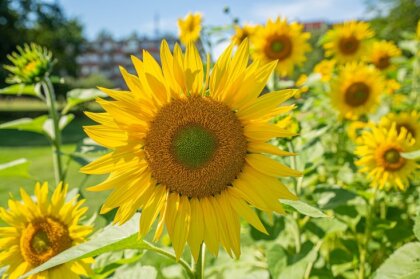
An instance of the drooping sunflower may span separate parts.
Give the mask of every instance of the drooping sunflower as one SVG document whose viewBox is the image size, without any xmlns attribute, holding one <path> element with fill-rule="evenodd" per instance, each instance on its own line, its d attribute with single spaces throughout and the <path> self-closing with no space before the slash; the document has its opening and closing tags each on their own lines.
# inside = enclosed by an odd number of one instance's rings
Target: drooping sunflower
<svg viewBox="0 0 420 279">
<path fill-rule="evenodd" d="M 372 127 L 371 130 L 364 131 L 355 152 L 360 158 L 355 164 L 360 167 L 360 172 L 367 173 L 367 177 L 371 182 L 372 187 L 381 189 L 395 187 L 400 190 L 404 190 L 408 187 L 410 178 L 413 176 L 415 171 L 420 167 L 415 160 L 404 159 L 400 153 L 413 151 L 414 139 L 408 134 L 406 129 L 402 128 L 399 134 L 394 123 L 388 130 L 382 127 Z"/>
<path fill-rule="evenodd" d="M 260 26 L 246 24 L 241 27 L 242 26 L 236 25 L 234 27 L 235 33 L 232 37 L 231 39 L 234 44 L 236 45 L 240 45 L 244 39 L 248 38 L 249 39 L 256 31 L 259 27 Z"/>
<path fill-rule="evenodd" d="M 200 34 L 202 27 L 201 22 L 202 24 L 202 15 L 199 13 L 189 13 L 182 19 L 178 19 L 178 23 L 179 37 L 181 41 L 184 45 L 188 45 L 191 41 L 192 44 L 200 38 Z"/>
<path fill-rule="evenodd" d="M 401 55 L 401 51 L 393 42 L 387 41 L 377 41 L 372 44 L 370 59 L 370 60 L 375 66 L 377 68 L 382 71 L 386 71 L 387 70 L 392 69 L 392 65 L 391 60 L 393 57 L 397 57 Z"/>
<path fill-rule="evenodd" d="M 77 201 L 77 196 L 66 202 L 67 185 L 59 184 L 49 200 L 47 183 L 41 184 L 37 183 L 35 187 L 35 200 L 31 198 L 24 189 L 20 190 L 22 201 L 10 199 L 8 203 L 10 209 L 0 208 L 0 219 L 9 226 L 0 227 L 0 267 L 8 266 L 6 273 L 7 278 L 16 279 L 35 267 L 40 265 L 56 255 L 69 248 L 82 242 L 92 232 L 92 226 L 80 225 L 79 221 L 87 211 L 87 207 L 82 207 L 84 200 Z M 91 272 L 90 265 L 92 258 L 69 262 L 28 277 L 32 279 L 51 278 L 78 278 L 82 275 L 87 276 Z"/>
<path fill-rule="evenodd" d="M 315 64 L 314 71 L 314 72 L 320 74 L 321 76 L 321 80 L 327 82 L 330 80 L 333 74 L 335 65 L 336 65 L 336 61 L 332 59 L 330 60 L 328 60 L 324 59 L 316 65 Z"/>
<path fill-rule="evenodd" d="M 369 23 L 353 21 L 350 21 L 335 25 L 332 29 L 327 32 L 325 36 L 325 42 L 323 46 L 326 52 L 326 57 L 332 57 L 339 63 L 345 63 L 355 61 L 364 60 L 367 58 L 369 51 L 369 40 L 374 36 L 374 32 L 371 29 Z"/>
<path fill-rule="evenodd" d="M 333 105 L 344 118 L 355 119 L 362 115 L 369 113 L 375 108 L 378 103 L 380 96 L 383 92 L 383 85 L 384 81 L 382 76 L 378 70 L 374 67 L 360 63 L 352 62 L 341 67 L 338 77 L 331 80 L 331 99 Z"/>
<path fill-rule="evenodd" d="M 416 111 L 409 112 L 401 112 L 397 114 L 395 113 L 390 113 L 381 118 L 380 125 L 383 127 L 389 129 L 394 122 L 398 133 L 400 133 L 401 129 L 404 128 L 406 129 L 408 134 L 415 140 L 414 149 L 420 149 L 420 114 Z"/>
<path fill-rule="evenodd" d="M 261 26 L 252 38 L 254 47 L 253 56 L 255 60 L 259 60 L 264 62 L 268 62 L 277 60 L 278 62 L 276 69 L 277 73 L 282 76 L 286 76 L 292 73 L 296 65 L 301 65 L 306 59 L 305 53 L 307 53 L 311 48 L 308 42 L 311 33 L 303 32 L 303 25 L 294 22 L 289 24 L 285 18 L 278 18 L 274 21 L 269 19 L 265 26 Z"/>
<path fill-rule="evenodd" d="M 294 105 L 278 106 L 294 94 L 294 90 L 278 91 L 259 96 L 276 65 L 276 61 L 265 64 L 256 60 L 249 65 L 249 47 L 246 39 L 232 57 L 233 44 L 228 47 L 217 61 L 211 73 L 208 69 L 204 72 L 202 60 L 195 46 L 190 43 L 184 54 L 177 44 L 172 54 L 165 40 L 161 46 L 161 67 L 148 52 L 143 52 L 143 61 L 132 57 L 138 75 L 132 75 L 120 69 L 130 91 L 102 90 L 115 100 L 109 101 L 98 99 L 98 103 L 105 109 L 105 113 L 86 113 L 100 125 L 84 127 L 87 134 L 98 143 L 114 150 L 81 169 L 85 174 L 110 174 L 107 180 L 91 188 L 92 191 L 113 190 L 100 211 L 104 213 L 118 207 L 114 222 L 120 224 L 126 222 L 137 210 L 142 209 L 139 236 L 146 236 L 156 219 L 157 223 L 154 239 L 158 241 L 165 225 L 177 256 L 181 255 L 187 241 L 194 257 L 198 258 L 201 243 L 205 242 L 210 252 L 217 256 L 220 243 L 230 255 L 240 256 L 240 216 L 261 231 L 266 231 L 252 207 L 268 212 L 285 213 L 278 199 L 296 199 L 277 178 L 284 176 L 300 176 L 300 173 L 264 155 L 266 153 L 281 156 L 294 155 L 267 143 L 270 138 L 295 135 L 268 122 L 273 116 L 292 110 Z"/>
</svg>

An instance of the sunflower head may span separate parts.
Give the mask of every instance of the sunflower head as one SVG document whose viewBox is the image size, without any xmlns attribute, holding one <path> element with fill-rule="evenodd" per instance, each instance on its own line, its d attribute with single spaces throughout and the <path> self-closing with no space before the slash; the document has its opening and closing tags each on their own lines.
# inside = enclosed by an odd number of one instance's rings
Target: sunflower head
<svg viewBox="0 0 420 279">
<path fill-rule="evenodd" d="M 310 34 L 306 32 L 303 32 L 303 25 L 294 22 L 289 24 L 286 19 L 278 17 L 275 21 L 269 19 L 266 24 L 257 30 L 252 38 L 254 45 L 254 59 L 267 62 L 272 61 L 278 61 L 276 69 L 277 73 L 282 76 L 290 75 L 296 65 L 301 65 L 306 59 L 305 54 L 311 49 L 308 40 L 310 38 Z"/>
<path fill-rule="evenodd" d="M 374 33 L 371 29 L 369 24 L 365 22 L 349 21 L 334 26 L 333 28 L 326 33 L 324 47 L 327 57 L 334 57 L 338 63 L 344 63 L 361 60 L 365 59 L 368 51 L 369 39 L 373 37 Z"/>
<path fill-rule="evenodd" d="M 407 132 L 409 136 L 410 135 L 415 141 L 413 148 L 416 149 L 420 148 L 420 114 L 416 111 L 412 111 L 410 112 L 390 113 L 381 118 L 380 125 L 388 130 L 395 122 L 397 132 L 400 133 L 404 128 Z"/>
<path fill-rule="evenodd" d="M 189 43 L 193 43 L 199 39 L 200 38 L 200 34 L 202 27 L 202 17 L 201 13 L 189 13 L 182 19 L 178 19 L 178 23 L 179 37 L 181 41 L 184 45 L 188 45 Z"/>
<path fill-rule="evenodd" d="M 22 201 L 9 199 L 9 209 L 0 208 L 0 219 L 8 225 L 0 228 L 0 266 L 8 266 L 6 273 L 10 278 L 17 278 L 37 266 L 42 264 L 63 251 L 82 242 L 92 232 L 92 227 L 79 224 L 87 208 L 82 206 L 83 200 L 77 202 L 77 196 L 66 202 L 67 185 L 59 184 L 52 195 L 50 201 L 48 197 L 48 183 L 41 184 L 37 183 L 35 187 L 35 199 L 31 198 L 22 188 L 20 192 Z M 61 265 L 55 268 L 44 271 L 31 277 L 32 279 L 43 278 L 65 277 L 70 275 L 77 279 L 80 275 L 87 276 L 90 271 L 89 263 L 93 260 L 90 258 Z"/>
<path fill-rule="evenodd" d="M 402 157 L 400 153 L 413 151 L 414 140 L 403 127 L 398 133 L 395 123 L 388 129 L 381 127 L 374 127 L 370 130 L 364 131 L 359 142 L 355 152 L 360 158 L 355 164 L 360 167 L 360 172 L 367 174 L 367 178 L 370 180 L 373 187 L 382 189 L 384 188 L 388 189 L 394 187 L 400 190 L 404 190 L 408 187 L 410 178 L 414 176 L 414 173 L 419 166 L 414 160 L 410 160 Z"/>
<path fill-rule="evenodd" d="M 339 75 L 331 81 L 331 99 L 333 105 L 344 118 L 355 119 L 362 115 L 369 113 L 375 108 L 383 91 L 383 79 L 379 71 L 373 67 L 360 63 L 350 63 L 341 67 Z"/>
<path fill-rule="evenodd" d="M 375 66 L 378 70 L 384 71 L 392 69 L 392 64 L 391 59 L 395 57 L 397 57 L 401 55 L 401 51 L 393 42 L 387 41 L 377 41 L 372 44 L 370 59 L 370 60 Z"/>
<path fill-rule="evenodd" d="M 363 130 L 364 129 L 369 126 L 369 123 L 368 123 L 361 121 L 352 121 L 347 127 L 346 131 L 349 138 L 356 142 L 356 143 L 360 141 L 360 137 Z"/>
<path fill-rule="evenodd" d="M 25 44 L 23 47 L 19 46 L 17 47 L 17 51 L 7 56 L 12 65 L 5 65 L 4 68 L 10 72 L 10 74 L 6 81 L 9 83 L 19 83 L 32 84 L 40 81 L 51 73 L 52 67 L 55 62 L 52 57 L 52 53 L 48 50 L 36 44 L 33 43 L 29 44 Z"/>
<path fill-rule="evenodd" d="M 330 80 L 334 72 L 335 64 L 336 66 L 336 61 L 332 59 L 331 60 L 327 60 L 325 59 L 320 62 L 314 67 L 314 72 L 320 74 L 321 76 L 321 80 L 325 82 L 331 81 Z"/>
<path fill-rule="evenodd" d="M 267 212 L 285 213 L 278 199 L 296 199 L 278 179 L 282 176 L 300 176 L 298 172 L 262 154 L 285 156 L 294 155 L 267 143 L 273 137 L 288 137 L 296 134 L 269 122 L 273 117 L 293 109 L 294 105 L 280 106 L 280 104 L 294 95 L 294 90 L 279 91 L 260 95 L 277 62 L 264 63 L 259 61 L 249 62 L 249 43 L 245 39 L 232 57 L 233 44 L 229 46 L 215 64 L 213 71 L 204 70 L 200 56 L 194 44 L 188 44 L 185 54 L 177 44 L 172 52 L 164 40 L 161 46 L 161 65 L 146 51 L 143 55 L 143 61 L 133 57 L 133 62 L 138 74 L 132 75 L 122 69 L 122 74 L 129 88 L 129 92 L 101 89 L 114 99 L 110 101 L 97 99 L 106 112 L 86 114 L 101 125 L 85 127 L 87 134 L 98 143 L 113 149 L 110 153 L 82 168 L 82 172 L 94 174 L 110 174 L 107 180 L 91 188 L 92 191 L 113 190 L 101 210 L 102 214 L 118 207 L 114 222 L 123 224 L 138 210 L 142 210 L 139 235 L 145 236 L 156 221 L 155 240 L 159 239 L 165 226 L 179 259 L 186 243 L 190 245 L 193 256 L 197 260 L 201 243 L 205 243 L 211 253 L 216 255 L 221 244 L 230 255 L 239 257 L 240 251 L 239 233 L 241 216 L 262 232 L 266 232 L 252 206 Z"/>
<path fill-rule="evenodd" d="M 241 27 L 242 26 L 236 25 L 234 26 L 234 30 L 235 32 L 231 39 L 234 44 L 236 45 L 240 45 L 244 39 L 249 38 L 254 35 L 259 26 L 255 25 L 252 25 L 246 24 Z"/>
</svg>

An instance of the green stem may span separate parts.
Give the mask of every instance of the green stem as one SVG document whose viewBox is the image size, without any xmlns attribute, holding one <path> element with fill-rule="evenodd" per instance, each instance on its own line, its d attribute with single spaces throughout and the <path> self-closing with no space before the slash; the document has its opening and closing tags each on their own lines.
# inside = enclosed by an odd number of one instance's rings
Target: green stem
<svg viewBox="0 0 420 279">
<path fill-rule="evenodd" d="M 53 86 L 51 82 L 47 76 L 42 83 L 42 87 L 43 87 L 50 116 L 52 123 L 52 147 L 53 155 L 54 173 L 56 184 L 63 180 L 63 169 L 61 155 L 61 132 L 59 128 L 59 122 L 60 118 L 57 109 L 56 104 L 56 100 Z"/>
<path fill-rule="evenodd" d="M 278 76 L 276 72 L 275 71 L 272 75 L 273 86 L 273 90 L 279 90 L 279 80 Z"/>
<path fill-rule="evenodd" d="M 193 270 L 195 279 L 203 279 L 204 277 L 205 256 L 205 245 L 202 243 L 200 247 L 199 256 L 197 262 L 194 266 Z"/>
<path fill-rule="evenodd" d="M 366 272 L 365 268 L 366 262 L 366 257 L 368 250 L 368 246 L 371 236 L 372 230 L 372 224 L 376 202 L 376 188 L 371 198 L 367 201 L 366 206 L 366 222 L 364 236 L 361 245 L 359 245 L 359 279 L 364 279 L 366 276 Z"/>
<path fill-rule="evenodd" d="M 148 246 L 147 249 L 155 252 L 159 254 L 167 257 L 175 261 L 176 261 L 183 267 L 187 274 L 190 279 L 194 279 L 196 278 L 193 271 L 192 270 L 188 263 L 184 260 L 182 258 L 178 260 L 177 259 L 175 255 L 163 249 L 153 245 L 151 243 L 144 241 Z"/>
</svg>

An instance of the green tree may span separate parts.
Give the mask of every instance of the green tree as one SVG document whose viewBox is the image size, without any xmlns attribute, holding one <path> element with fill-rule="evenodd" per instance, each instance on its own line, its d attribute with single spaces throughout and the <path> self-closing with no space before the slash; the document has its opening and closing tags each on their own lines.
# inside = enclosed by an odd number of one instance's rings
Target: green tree
<svg viewBox="0 0 420 279">
<path fill-rule="evenodd" d="M 373 14 L 374 16 L 371 21 L 372 25 L 376 32 L 378 37 L 384 39 L 396 41 L 400 40 L 403 31 L 411 32 L 415 32 L 417 23 L 420 19 L 420 0 L 370 0 L 367 1 L 369 9 Z"/>
</svg>

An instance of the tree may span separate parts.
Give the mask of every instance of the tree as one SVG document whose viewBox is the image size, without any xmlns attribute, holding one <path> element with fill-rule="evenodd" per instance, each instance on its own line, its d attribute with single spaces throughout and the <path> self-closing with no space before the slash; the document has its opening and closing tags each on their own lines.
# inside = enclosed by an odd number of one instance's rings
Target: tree
<svg viewBox="0 0 420 279">
<path fill-rule="evenodd" d="M 373 1 L 367 1 L 369 8 L 374 15 L 371 21 L 372 25 L 376 32 L 378 37 L 384 39 L 396 41 L 400 40 L 401 38 L 402 31 L 415 32 L 416 30 L 417 23 L 420 19 L 420 0 L 385 0 Z"/>
<path fill-rule="evenodd" d="M 75 58 L 80 54 L 82 44 L 84 40 L 82 33 L 82 26 L 76 19 L 68 19 L 57 2 L 48 2 L 40 0 L 0 0 L 0 36 L 1 40 L 0 49 L 0 64 L 9 64 L 5 56 L 15 50 L 16 45 L 33 42 L 46 47 L 51 50 L 58 62 L 53 70 L 63 76 L 76 76 L 78 72 L 78 66 Z M 0 73 L 0 83 L 3 88 L 6 73 L 1 66 Z"/>
</svg>

